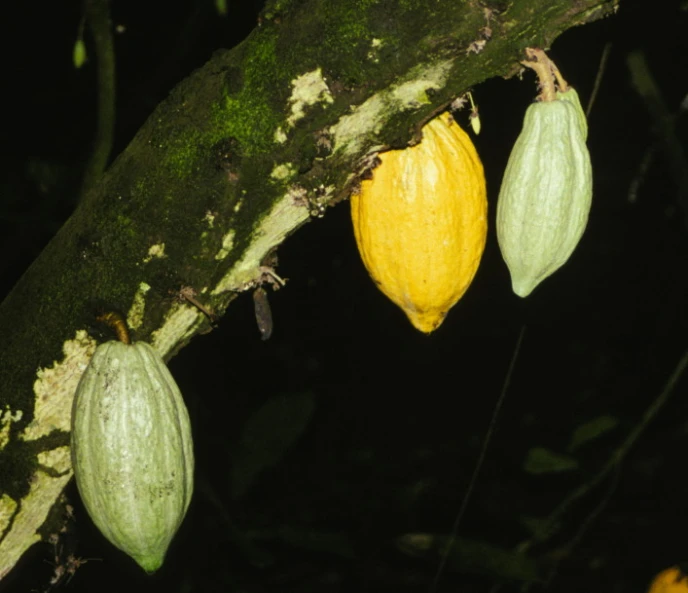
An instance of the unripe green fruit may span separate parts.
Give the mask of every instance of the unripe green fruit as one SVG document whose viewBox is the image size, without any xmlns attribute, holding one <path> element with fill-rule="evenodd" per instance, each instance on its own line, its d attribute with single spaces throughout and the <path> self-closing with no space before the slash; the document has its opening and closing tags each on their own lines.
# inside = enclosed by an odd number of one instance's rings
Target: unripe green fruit
<svg viewBox="0 0 688 593">
<path fill-rule="evenodd" d="M 572 104 L 576 109 L 578 121 L 582 131 L 584 140 L 587 140 L 588 130 L 588 126 L 587 119 L 576 90 L 569 86 L 566 91 L 557 91 L 556 94 L 557 100 L 566 101 Z"/>
<path fill-rule="evenodd" d="M 502 255 L 510 271 L 514 293 L 522 297 L 527 296 L 543 280 L 564 265 L 576 247 L 586 227 L 592 199 L 592 172 L 589 154 L 586 145 L 587 123 L 575 90 L 571 89 L 565 93 L 557 93 L 557 100 L 534 103 L 527 108 L 522 131 L 513 147 L 501 186 L 497 210 L 497 235 Z"/>
<path fill-rule="evenodd" d="M 194 460 L 189 416 L 179 389 L 161 357 L 150 345 L 140 342 L 131 345 L 112 340 L 98 346 L 78 385 L 72 412 L 71 452 L 77 485 L 87 511 L 98 528 L 111 543 L 129 555 L 147 572 L 155 572 L 162 564 L 168 547 L 183 519 L 192 496 Z"/>
</svg>

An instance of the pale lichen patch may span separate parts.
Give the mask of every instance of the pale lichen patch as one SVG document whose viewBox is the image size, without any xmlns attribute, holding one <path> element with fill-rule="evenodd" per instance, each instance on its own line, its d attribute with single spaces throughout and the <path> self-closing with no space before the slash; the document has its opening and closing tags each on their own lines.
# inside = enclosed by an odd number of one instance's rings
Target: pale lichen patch
<svg viewBox="0 0 688 593">
<path fill-rule="evenodd" d="M 162 326 L 151 334 L 151 343 L 164 359 L 178 344 L 186 342 L 192 338 L 196 332 L 199 325 L 204 320 L 204 314 L 194 307 L 183 304 L 176 304 L 171 309 L 166 316 Z"/>
<path fill-rule="evenodd" d="M 255 236 L 243 256 L 220 281 L 212 291 L 213 295 L 229 291 L 238 291 L 252 285 L 260 274 L 261 261 L 271 249 L 281 244 L 286 236 L 309 218 L 308 207 L 297 203 L 292 193 L 288 192 L 273 206 L 271 211 L 265 216 L 255 231 Z"/>
<path fill-rule="evenodd" d="M 379 50 L 384 44 L 383 40 L 377 38 L 373 38 L 370 46 L 371 48 L 368 53 L 367 56 L 372 62 L 377 63 L 379 62 Z"/>
<path fill-rule="evenodd" d="M 8 524 L 11 517 L 14 514 L 17 507 L 17 502 L 7 494 L 3 494 L 0 500 L 0 525 L 3 526 Z"/>
<path fill-rule="evenodd" d="M 296 174 L 296 170 L 292 163 L 284 163 L 276 166 L 273 170 L 270 175 L 272 179 L 280 181 L 291 178 Z"/>
<path fill-rule="evenodd" d="M 0 506 L 0 531 L 3 535 L 0 541 L 0 580 L 13 568 L 26 550 L 41 539 L 39 528 L 45 521 L 50 510 L 71 477 L 73 472 L 67 470 L 55 476 L 38 469 L 29 480 L 30 488 L 29 492 L 23 496 L 20 508 L 12 498 L 3 496 Z M 52 460 L 60 467 L 69 468 L 69 447 L 59 447 L 59 454 L 64 461 Z"/>
<path fill-rule="evenodd" d="M 64 358 L 60 361 L 55 361 L 50 368 L 38 368 L 36 381 L 34 382 L 35 404 L 32 422 L 25 429 L 22 436 L 23 440 L 33 440 L 47 435 L 55 430 L 70 431 L 70 426 L 72 402 L 78 383 L 96 348 L 96 341 L 84 330 L 78 330 L 74 339 L 66 341 L 63 345 Z"/>
<path fill-rule="evenodd" d="M 287 135 L 286 134 L 281 127 L 277 127 L 274 134 L 274 141 L 277 143 L 281 144 L 285 143 L 287 139 Z"/>
<path fill-rule="evenodd" d="M 3 497 L 0 506 L 0 580 L 4 577 L 28 548 L 40 539 L 39 527 L 44 524 L 50 510 L 72 475 L 69 446 L 62 445 L 53 449 L 36 453 L 37 469 L 28 479 L 29 491 L 22 496 L 21 507 L 9 497 Z M 34 404 L 33 419 L 20 436 L 23 441 L 32 441 L 49 435 L 56 431 L 70 432 L 72 404 L 77 385 L 95 350 L 96 343 L 85 330 L 77 330 L 74 338 L 63 343 L 64 357 L 50 366 L 38 369 L 33 387 L 34 393 Z"/>
<path fill-rule="evenodd" d="M 405 81 L 372 96 L 362 104 L 353 108 L 351 113 L 342 117 L 330 130 L 334 139 L 334 152 L 342 151 L 346 154 L 354 154 L 360 152 L 366 139 L 378 133 L 388 116 L 410 109 L 416 109 L 427 102 L 426 92 L 431 89 L 440 89 L 444 86 L 454 60 L 447 60 L 431 66 L 424 65 L 414 68 Z"/>
<path fill-rule="evenodd" d="M 404 102 L 408 108 L 417 108 L 425 104 L 431 103 L 426 92 L 429 88 L 434 88 L 427 86 L 427 81 L 423 80 L 414 80 L 395 87 L 392 91 L 392 96 L 395 101 Z"/>
<path fill-rule="evenodd" d="M 351 154 L 359 151 L 364 141 L 366 134 L 375 135 L 380 131 L 382 124 L 382 116 L 385 111 L 385 102 L 380 93 L 372 96 L 362 104 L 351 108 L 351 113 L 345 115 L 334 125 L 328 128 L 334 141 L 334 152 L 345 149 L 347 153 Z"/>
<path fill-rule="evenodd" d="M 205 213 L 204 220 L 207 224 L 210 229 L 214 228 L 214 221 L 216 217 L 216 214 L 209 210 Z"/>
<path fill-rule="evenodd" d="M 147 256 L 143 259 L 144 263 L 148 263 L 150 261 L 155 258 L 161 258 L 166 257 L 165 250 L 165 243 L 162 243 L 153 245 L 149 248 Z"/>
<path fill-rule="evenodd" d="M 291 81 L 292 87 L 292 92 L 288 102 L 291 103 L 291 114 L 287 120 L 288 124 L 293 127 L 300 119 L 304 117 L 306 108 L 320 102 L 329 104 L 333 103 L 333 98 L 323 77 L 321 68 L 316 69 L 299 76 Z"/>
<path fill-rule="evenodd" d="M 145 297 L 151 286 L 144 282 L 140 282 L 139 286 L 134 296 L 133 301 L 127 316 L 127 324 L 131 330 L 136 330 L 142 325 L 145 311 Z"/>
<path fill-rule="evenodd" d="M 215 258 L 217 260 L 224 260 L 231 251 L 233 247 L 234 243 L 235 231 L 231 228 L 228 233 L 224 235 L 221 249 L 216 253 Z"/>
<path fill-rule="evenodd" d="M 47 468 L 53 472 L 62 473 L 67 472 L 71 469 L 70 450 L 69 446 L 62 446 L 51 450 L 39 452 L 37 458 L 38 462 L 43 468 Z"/>
<path fill-rule="evenodd" d="M 17 410 L 13 413 L 8 404 L 7 406 L 6 404 L 4 412 L 0 412 L 0 451 L 6 446 L 9 440 L 9 434 L 12 423 L 18 422 L 23 416 L 23 410 Z"/>
</svg>

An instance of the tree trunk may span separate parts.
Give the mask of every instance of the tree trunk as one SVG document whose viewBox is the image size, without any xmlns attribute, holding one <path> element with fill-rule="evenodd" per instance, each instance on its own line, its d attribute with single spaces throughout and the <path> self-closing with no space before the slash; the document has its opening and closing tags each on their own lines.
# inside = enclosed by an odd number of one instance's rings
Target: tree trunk
<svg viewBox="0 0 688 593">
<path fill-rule="evenodd" d="M 29 546 L 59 529 L 61 505 L 55 505 L 71 475 L 69 440 L 71 405 L 76 385 L 95 347 L 94 312 L 100 308 L 125 312 L 135 340 L 149 341 L 167 360 L 197 334 L 209 330 L 213 321 L 181 292 L 220 316 L 237 294 L 274 277 L 274 252 L 285 239 L 311 218 L 325 215 L 328 206 L 347 197 L 376 152 L 387 147 L 402 147 L 418 136 L 420 127 L 465 91 L 491 77 L 517 74 L 525 46 L 547 48 L 563 30 L 607 16 L 615 10 L 619 0 L 518 0 L 494 2 L 490 11 L 478 2 L 449 0 L 424 1 L 270 0 L 251 36 L 230 51 L 222 50 L 179 85 L 156 110 L 28 271 L 0 306 L 0 383 L 2 390 L 0 417 L 0 468 L 2 495 L 0 502 L 0 578 L 6 575 Z"/>
</svg>

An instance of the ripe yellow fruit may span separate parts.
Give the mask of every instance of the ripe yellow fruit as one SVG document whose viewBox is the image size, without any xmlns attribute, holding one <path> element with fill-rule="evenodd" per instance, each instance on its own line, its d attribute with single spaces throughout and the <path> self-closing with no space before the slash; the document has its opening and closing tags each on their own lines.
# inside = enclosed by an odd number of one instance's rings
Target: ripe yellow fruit
<svg viewBox="0 0 688 593">
<path fill-rule="evenodd" d="M 651 585 L 648 593 L 688 593 L 688 574 L 684 573 L 677 567 L 671 567 L 659 573 L 654 579 Z"/>
<path fill-rule="evenodd" d="M 374 170 L 373 179 L 361 181 L 360 192 L 351 196 L 351 208 L 354 231 L 360 255 L 370 275 L 382 292 L 404 311 L 413 325 L 422 332 L 429 333 L 439 327 L 449 310 L 467 290 L 478 268 L 485 244 L 487 229 L 487 206 L 485 178 L 481 161 L 469 137 L 447 112 L 425 124 L 421 143 L 403 150 L 393 150 L 380 154 L 381 165 Z"/>
</svg>

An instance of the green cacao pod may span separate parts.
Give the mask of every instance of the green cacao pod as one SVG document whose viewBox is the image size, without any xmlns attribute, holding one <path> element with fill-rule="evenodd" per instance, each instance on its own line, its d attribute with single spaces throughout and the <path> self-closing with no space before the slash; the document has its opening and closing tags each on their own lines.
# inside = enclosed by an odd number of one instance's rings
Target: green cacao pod
<svg viewBox="0 0 688 593">
<path fill-rule="evenodd" d="M 576 109 L 578 122 L 583 134 L 584 140 L 587 140 L 588 130 L 587 118 L 581 104 L 578 94 L 571 86 L 565 91 L 557 91 L 556 96 L 558 100 L 570 102 Z"/>
<path fill-rule="evenodd" d="M 130 556 L 147 572 L 155 572 L 162 564 L 168 547 L 183 519 L 192 496 L 194 459 L 189 417 L 179 389 L 161 357 L 150 345 L 140 342 L 131 345 L 116 341 L 111 341 L 98 346 L 78 385 L 72 411 L 71 454 L 78 489 L 88 513 L 101 532 L 110 542 Z"/>
<path fill-rule="evenodd" d="M 497 210 L 497 235 L 502 255 L 509 269 L 514 292 L 521 297 L 529 295 L 536 286 L 565 263 L 576 247 L 586 227 L 592 199 L 592 172 L 589 153 L 586 146 L 587 123 L 575 90 L 571 89 L 565 93 L 559 93 L 555 101 L 533 103 L 527 109 L 522 130 L 512 150 L 501 185 Z"/>
</svg>

